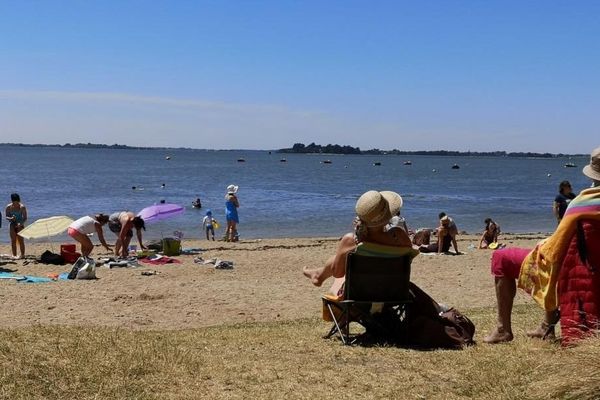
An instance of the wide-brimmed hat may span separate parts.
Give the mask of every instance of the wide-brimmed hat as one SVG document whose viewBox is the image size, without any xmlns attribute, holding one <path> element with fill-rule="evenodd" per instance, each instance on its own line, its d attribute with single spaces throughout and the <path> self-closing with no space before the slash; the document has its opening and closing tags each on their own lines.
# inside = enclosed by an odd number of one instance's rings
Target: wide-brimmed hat
<svg viewBox="0 0 600 400">
<path fill-rule="evenodd" d="M 230 194 L 236 194 L 238 190 L 239 187 L 235 185 L 229 185 L 227 188 L 227 193 Z"/>
<path fill-rule="evenodd" d="M 590 159 L 590 163 L 583 168 L 583 173 L 588 177 L 596 181 L 600 181 L 600 146 L 592 151 Z"/>
<path fill-rule="evenodd" d="M 386 225 L 392 216 L 389 203 L 381 192 L 371 190 L 361 195 L 357 201 L 355 208 L 356 213 L 360 220 L 368 227 L 376 227 Z M 391 197 L 388 193 L 388 197 Z"/>
<path fill-rule="evenodd" d="M 403 205 L 403 200 L 401 196 L 397 193 L 392 191 L 381 191 L 380 194 L 385 198 L 389 205 L 390 211 L 393 217 L 398 214 Z"/>
</svg>

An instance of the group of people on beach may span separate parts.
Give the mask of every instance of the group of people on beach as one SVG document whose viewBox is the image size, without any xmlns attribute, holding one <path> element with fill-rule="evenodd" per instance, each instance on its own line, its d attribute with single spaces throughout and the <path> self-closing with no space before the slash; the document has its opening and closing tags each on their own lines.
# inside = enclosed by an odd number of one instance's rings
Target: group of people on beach
<svg viewBox="0 0 600 400">
<path fill-rule="evenodd" d="M 545 309 L 545 318 L 538 328 L 528 333 L 532 337 L 542 338 L 553 332 L 553 327 L 558 321 L 557 316 L 556 281 L 536 278 L 535 274 L 545 274 L 555 276 L 565 257 L 566 249 L 575 231 L 573 226 L 583 219 L 600 221 L 600 147 L 591 152 L 590 163 L 583 168 L 583 172 L 592 182 L 591 188 L 585 189 L 577 196 L 570 196 L 570 186 L 567 181 L 560 184 L 561 197 L 555 200 L 555 209 L 559 226 L 553 235 L 538 244 L 535 249 L 502 248 L 493 253 L 491 267 L 496 294 L 498 315 L 496 328 L 484 338 L 484 342 L 494 344 L 513 340 L 511 313 L 518 280 L 519 286 L 527 291 Z M 304 268 L 303 273 L 313 285 L 320 286 L 330 277 L 343 279 L 345 275 L 346 260 L 349 253 L 355 251 L 359 243 L 368 242 L 395 247 L 416 248 L 423 252 L 446 251 L 453 245 L 456 254 L 460 254 L 456 245 L 457 226 L 452 219 L 443 213 L 439 214 L 440 224 L 436 231 L 438 239 L 436 243 L 427 243 L 429 234 L 425 231 L 416 231 L 411 240 L 406 225 L 400 226 L 390 221 L 399 214 L 404 201 L 396 192 L 371 190 L 360 196 L 355 206 L 356 216 L 354 223 L 354 232 L 347 233 L 340 239 L 335 254 L 328 259 L 322 267 L 315 269 Z M 492 244 L 497 243 L 500 227 L 489 217 L 485 221 L 486 227 L 480 242 L 480 248 L 490 248 Z M 331 290 L 340 295 L 343 287 L 335 282 Z M 599 253 L 594 248 L 596 259 Z"/>
</svg>

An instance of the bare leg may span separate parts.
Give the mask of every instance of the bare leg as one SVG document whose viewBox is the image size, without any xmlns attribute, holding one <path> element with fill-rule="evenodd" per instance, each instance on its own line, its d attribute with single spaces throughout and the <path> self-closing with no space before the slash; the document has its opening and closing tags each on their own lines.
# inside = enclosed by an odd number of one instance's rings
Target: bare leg
<svg viewBox="0 0 600 400">
<path fill-rule="evenodd" d="M 17 234 L 15 228 L 14 230 L 14 226 L 11 225 L 9 229 L 10 229 L 10 233 L 11 245 L 12 254 L 15 258 L 17 255 Z"/>
<path fill-rule="evenodd" d="M 498 311 L 497 320 L 497 326 L 494 331 L 484 338 L 484 342 L 492 344 L 511 341 L 513 340 L 513 336 L 511 324 L 511 316 L 514 297 L 516 293 L 516 281 L 513 279 L 505 277 L 495 277 L 495 287 Z"/>
<path fill-rule="evenodd" d="M 122 243 L 120 238 L 117 238 L 117 240 L 115 243 L 114 252 L 115 256 L 119 257 L 121 254 Z"/>
<path fill-rule="evenodd" d="M 128 256 L 128 250 L 130 242 L 131 242 L 132 236 L 127 235 L 124 242 L 122 244 L 121 252 L 121 256 L 125 258 Z"/>
<path fill-rule="evenodd" d="M 318 287 L 322 285 L 324 281 L 333 275 L 333 265 L 335 256 L 331 256 L 327 261 L 324 266 L 316 269 L 311 270 L 306 267 L 303 268 L 303 274 L 310 280 L 312 284 Z"/>
<path fill-rule="evenodd" d="M 20 257 L 23 258 L 25 257 L 25 246 L 24 239 L 20 236 L 16 235 L 17 241 L 19 245 L 20 253 Z"/>
<path fill-rule="evenodd" d="M 72 237 L 80 243 L 81 247 L 81 252 L 82 256 L 87 257 L 90 255 L 93 249 L 93 244 L 87 235 L 85 235 L 79 232 L 77 232 Z"/>
</svg>

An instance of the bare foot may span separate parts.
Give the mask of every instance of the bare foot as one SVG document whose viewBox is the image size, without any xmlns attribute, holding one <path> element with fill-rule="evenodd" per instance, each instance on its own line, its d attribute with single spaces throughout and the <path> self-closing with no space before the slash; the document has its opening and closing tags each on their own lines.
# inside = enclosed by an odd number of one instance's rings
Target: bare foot
<svg viewBox="0 0 600 400">
<path fill-rule="evenodd" d="M 483 339 L 484 342 L 490 344 L 494 344 L 506 342 L 509 342 L 513 340 L 513 336 L 512 332 L 507 332 L 503 330 L 505 329 L 500 328 L 496 328 L 495 330 Z"/>
<path fill-rule="evenodd" d="M 551 340 L 551 341 L 555 339 L 555 333 L 554 326 L 550 326 L 546 323 L 542 323 L 537 329 L 525 332 L 527 336 L 532 338 L 536 338 L 544 340 Z"/>
<path fill-rule="evenodd" d="M 322 285 L 323 281 L 320 277 L 320 275 L 321 269 L 315 269 L 311 270 L 307 268 L 309 267 L 305 267 L 304 266 L 303 271 L 304 276 L 310 279 L 311 283 L 316 286 L 319 287 Z"/>
</svg>

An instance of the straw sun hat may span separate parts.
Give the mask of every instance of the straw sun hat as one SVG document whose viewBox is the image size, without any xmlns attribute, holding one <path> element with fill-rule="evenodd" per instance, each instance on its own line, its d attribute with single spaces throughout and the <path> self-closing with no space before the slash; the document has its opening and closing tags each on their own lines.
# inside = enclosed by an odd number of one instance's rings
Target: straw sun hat
<svg viewBox="0 0 600 400">
<path fill-rule="evenodd" d="M 588 177 L 596 181 L 600 181 L 600 146 L 592 151 L 590 159 L 590 163 L 583 168 L 583 173 Z"/>
<path fill-rule="evenodd" d="M 360 220 L 368 227 L 376 227 L 386 225 L 392 216 L 397 214 L 402 206 L 403 202 L 401 196 L 394 192 L 388 191 L 380 192 L 371 190 L 361 195 L 357 202 L 355 207 L 356 213 Z"/>
</svg>

